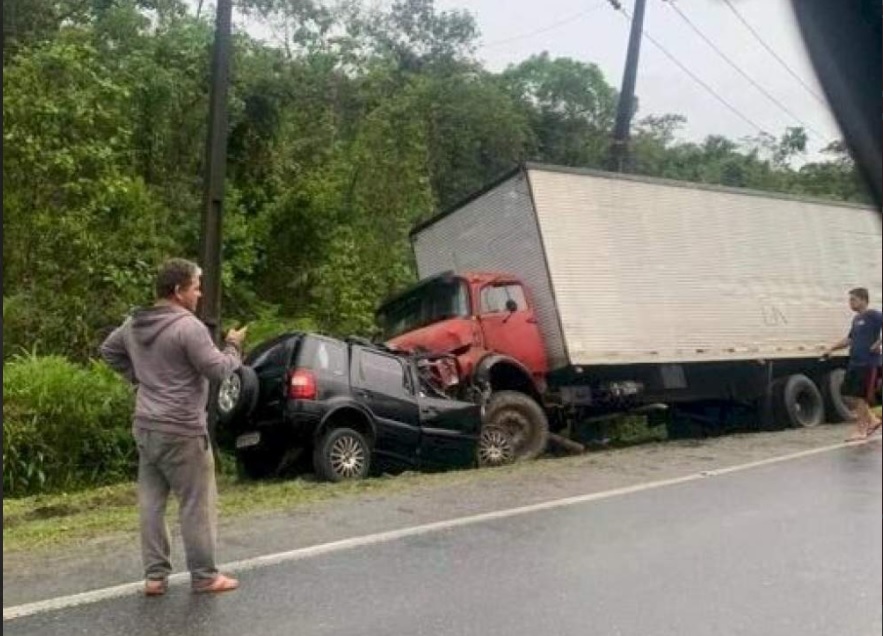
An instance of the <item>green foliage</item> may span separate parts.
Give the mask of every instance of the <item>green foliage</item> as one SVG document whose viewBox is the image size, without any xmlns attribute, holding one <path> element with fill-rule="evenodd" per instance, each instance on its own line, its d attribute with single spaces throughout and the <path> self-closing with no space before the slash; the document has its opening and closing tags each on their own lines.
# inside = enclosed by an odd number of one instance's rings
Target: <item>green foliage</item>
<svg viewBox="0 0 883 636">
<path fill-rule="evenodd" d="M 597 168 L 601 167 L 609 145 L 616 103 L 616 92 L 607 82 L 598 66 L 566 58 L 551 58 L 544 52 L 506 70 L 501 79 L 527 114 L 535 137 L 536 148 L 532 154 L 537 160 L 554 164 Z"/>
<path fill-rule="evenodd" d="M 17 297 L 19 306 L 27 306 L 31 316 L 19 324 L 18 339 L 6 342 L 28 348 L 37 343 L 43 349 L 87 358 L 95 344 L 97 330 L 116 319 L 145 296 L 152 266 L 175 244 L 164 230 L 172 223 L 168 211 L 160 205 L 142 180 L 128 169 L 131 152 L 130 91 L 102 62 L 100 52 L 75 30 L 23 56 L 4 69 L 4 147 L 3 180 L 4 233 L 3 281 L 5 294 Z"/>
<path fill-rule="evenodd" d="M 60 357 L 25 354 L 4 362 L 3 374 L 3 489 L 6 496 L 20 496 L 32 493 L 76 488 L 85 485 L 112 483 L 134 476 L 135 452 L 131 434 L 132 391 L 105 365 L 93 364 L 86 367 L 74 364 Z"/>
<path fill-rule="evenodd" d="M 317 331 L 317 327 L 312 319 L 306 318 L 288 318 L 280 315 L 278 307 L 264 306 L 257 310 L 254 319 L 247 321 L 248 335 L 245 345 L 247 351 L 262 342 L 287 332 L 300 331 Z M 238 327 L 237 321 L 230 321 L 226 328 Z"/>
</svg>

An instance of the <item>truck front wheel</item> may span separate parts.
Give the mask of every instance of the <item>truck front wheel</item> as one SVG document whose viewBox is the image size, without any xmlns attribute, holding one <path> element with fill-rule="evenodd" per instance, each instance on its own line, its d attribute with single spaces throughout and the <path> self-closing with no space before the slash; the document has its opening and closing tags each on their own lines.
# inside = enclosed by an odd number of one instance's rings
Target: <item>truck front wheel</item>
<svg viewBox="0 0 883 636">
<path fill-rule="evenodd" d="M 545 450 L 548 437 L 548 421 L 545 413 L 538 403 L 528 395 L 514 391 L 500 391 L 492 395 L 488 403 L 485 415 L 485 426 L 506 431 L 511 436 L 514 458 L 517 462 L 536 458 Z"/>
</svg>

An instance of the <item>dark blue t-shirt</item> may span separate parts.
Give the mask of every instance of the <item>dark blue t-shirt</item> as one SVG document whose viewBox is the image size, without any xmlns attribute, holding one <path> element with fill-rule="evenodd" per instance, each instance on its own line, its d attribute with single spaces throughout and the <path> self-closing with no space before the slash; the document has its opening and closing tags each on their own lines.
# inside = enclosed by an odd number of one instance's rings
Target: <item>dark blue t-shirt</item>
<svg viewBox="0 0 883 636">
<path fill-rule="evenodd" d="M 881 366 L 881 355 L 872 353 L 871 348 L 880 336 L 883 325 L 883 313 L 876 310 L 871 309 L 856 315 L 853 320 L 851 329 L 848 336 L 850 340 L 849 367 Z"/>
</svg>

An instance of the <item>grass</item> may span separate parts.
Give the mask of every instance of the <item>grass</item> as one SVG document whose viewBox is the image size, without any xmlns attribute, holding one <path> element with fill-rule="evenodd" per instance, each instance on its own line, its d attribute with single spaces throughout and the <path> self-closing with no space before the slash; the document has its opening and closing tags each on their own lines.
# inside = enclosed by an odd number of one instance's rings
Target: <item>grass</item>
<svg viewBox="0 0 883 636">
<path fill-rule="evenodd" d="M 47 494 L 18 499 L 6 499 L 3 503 L 3 553 L 8 553 L 70 546 L 101 537 L 136 536 L 138 525 L 136 488 L 134 483 L 123 483 L 74 493 Z M 409 472 L 396 476 L 384 476 L 361 481 L 336 484 L 316 482 L 311 475 L 292 479 L 254 482 L 240 481 L 228 474 L 218 474 L 219 514 L 222 520 L 294 509 L 308 504 L 336 499 L 391 494 L 429 485 L 450 485 L 506 475 L 514 471 L 544 470 L 548 460 L 490 469 L 464 470 L 425 474 Z M 171 497 L 168 513 L 170 521 L 177 517 L 177 505 Z"/>
<path fill-rule="evenodd" d="M 79 543 L 96 537 L 135 534 L 138 526 L 136 486 L 132 483 L 123 483 L 80 492 L 40 495 L 18 499 L 5 499 L 3 503 L 3 552 L 31 550 Z M 342 497 L 401 490 L 439 475 L 405 475 L 394 479 L 385 477 L 350 483 L 338 484 L 319 483 L 304 477 L 285 481 L 244 482 L 227 475 L 218 475 L 219 513 L 222 519 L 292 508 L 319 501 Z M 172 498 L 168 513 L 170 520 L 177 517 L 177 505 Z"/>
<path fill-rule="evenodd" d="M 73 546 L 96 538 L 136 536 L 138 524 L 136 487 L 134 483 L 123 483 L 72 493 L 47 494 L 3 501 L 3 553 L 7 553 Z M 491 483 L 515 472 L 526 475 L 543 473 L 561 460 L 550 457 L 536 461 L 495 468 L 460 470 L 438 473 L 422 473 L 408 472 L 395 476 L 384 476 L 361 481 L 336 484 L 318 482 L 310 475 L 286 480 L 240 481 L 233 476 L 223 462 L 218 478 L 219 500 L 219 514 L 222 521 L 245 516 L 291 510 L 309 504 L 336 499 L 370 496 L 384 496 L 425 486 L 442 485 L 448 486 L 479 481 Z M 172 497 L 168 512 L 170 522 L 177 517 L 177 505 Z"/>
</svg>

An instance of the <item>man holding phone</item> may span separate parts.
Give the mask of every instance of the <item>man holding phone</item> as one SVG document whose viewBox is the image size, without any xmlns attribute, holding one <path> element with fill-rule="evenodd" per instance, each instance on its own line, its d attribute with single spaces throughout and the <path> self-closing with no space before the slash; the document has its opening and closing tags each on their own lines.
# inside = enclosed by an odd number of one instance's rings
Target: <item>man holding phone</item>
<svg viewBox="0 0 883 636">
<path fill-rule="evenodd" d="M 216 347 L 207 328 L 195 315 L 201 292 L 201 270 L 194 262 L 176 258 L 163 263 L 156 280 L 156 303 L 150 308 L 140 309 L 109 335 L 100 348 L 102 358 L 137 387 L 133 429 L 139 455 L 138 485 L 142 554 L 145 571 L 145 595 L 154 596 L 165 594 L 171 572 L 169 533 L 165 522 L 165 512 L 169 494 L 173 491 L 179 502 L 181 530 L 193 592 L 222 592 L 236 589 L 239 581 L 218 572 L 215 561 L 217 525 L 217 494 L 213 453 L 208 436 L 206 407 L 209 393 L 209 381 L 220 381 L 240 366 L 242 346 L 247 328 L 229 330 L 223 352 Z"/>
</svg>

